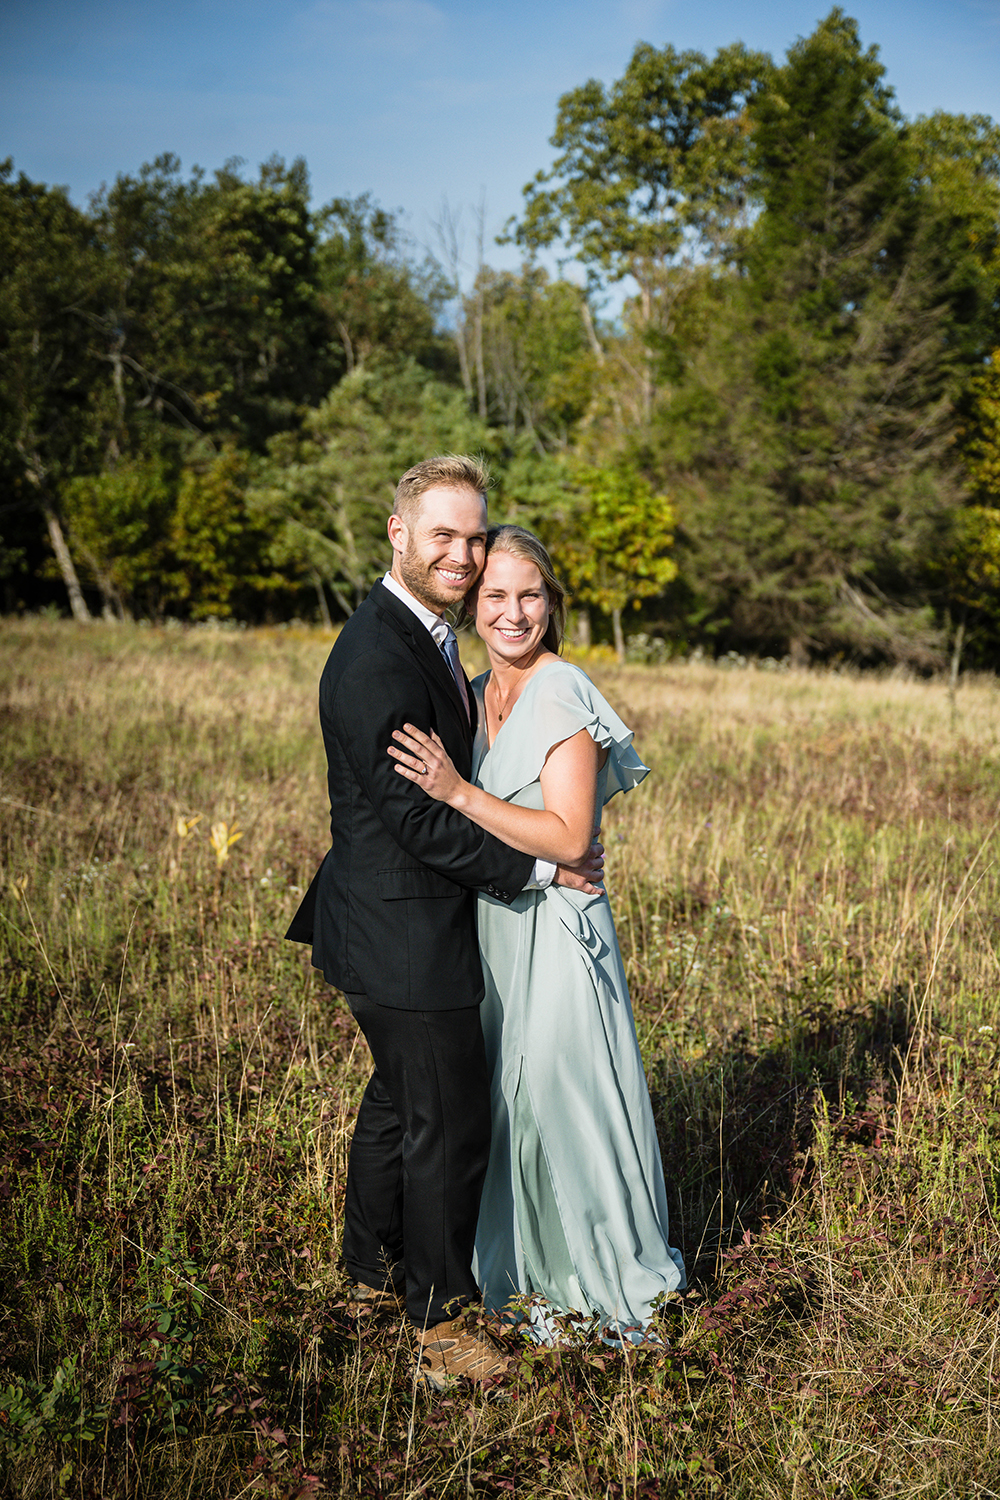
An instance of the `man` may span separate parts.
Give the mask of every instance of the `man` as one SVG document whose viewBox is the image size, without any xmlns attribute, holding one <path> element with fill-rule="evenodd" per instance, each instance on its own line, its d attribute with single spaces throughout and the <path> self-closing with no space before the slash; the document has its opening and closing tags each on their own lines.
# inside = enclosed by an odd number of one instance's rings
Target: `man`
<svg viewBox="0 0 1000 1500">
<path fill-rule="evenodd" d="M 480 1299 L 471 1264 L 480 1197 L 491 1141 L 489 1085 L 479 1011 L 484 989 L 474 922 L 477 889 L 509 904 L 526 884 L 546 884 L 553 872 L 495 839 L 399 774 L 387 752 L 395 729 L 407 722 L 438 733 L 461 775 L 469 779 L 476 710 L 444 612 L 462 601 L 485 565 L 487 472 L 475 458 L 451 456 L 421 462 L 401 477 L 387 530 L 394 554 L 391 569 L 346 624 L 327 661 L 320 684 L 320 716 L 327 756 L 332 845 L 287 935 L 313 944 L 313 962 L 345 996 L 371 1048 L 375 1067 L 360 1108 L 349 1159 L 343 1257 L 361 1299 L 376 1307 L 405 1293 L 406 1312 L 418 1332 L 421 1374 L 437 1387 L 457 1373 L 480 1379 L 503 1372 L 505 1361 L 484 1338 L 466 1328 L 460 1310 Z M 580 871 L 560 871 L 561 882 L 591 891 L 602 870 L 598 845 Z"/>
</svg>

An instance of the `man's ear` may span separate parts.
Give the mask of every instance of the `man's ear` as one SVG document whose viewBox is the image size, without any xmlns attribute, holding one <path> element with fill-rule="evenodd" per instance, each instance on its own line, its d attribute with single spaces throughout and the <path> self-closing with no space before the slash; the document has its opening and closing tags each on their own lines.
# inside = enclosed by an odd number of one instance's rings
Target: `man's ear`
<svg viewBox="0 0 1000 1500">
<path fill-rule="evenodd" d="M 402 553 L 405 549 L 408 532 L 406 524 L 396 513 L 390 515 L 387 525 L 387 531 L 390 542 L 395 552 Z"/>
</svg>

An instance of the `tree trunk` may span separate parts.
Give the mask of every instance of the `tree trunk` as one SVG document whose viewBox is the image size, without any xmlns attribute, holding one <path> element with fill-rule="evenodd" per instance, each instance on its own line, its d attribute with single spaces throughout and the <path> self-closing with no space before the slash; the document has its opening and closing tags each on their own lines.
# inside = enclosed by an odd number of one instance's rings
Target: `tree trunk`
<svg viewBox="0 0 1000 1500">
<path fill-rule="evenodd" d="M 648 422 L 652 412 L 654 395 L 653 350 L 644 338 L 642 382 L 642 402 L 644 419 Z M 649 283 L 643 279 L 640 283 L 643 334 L 648 334 L 652 326 L 653 310 L 653 300 L 652 289 Z"/>
<path fill-rule="evenodd" d="M 324 628 L 328 630 L 332 630 L 332 621 L 325 595 L 322 580 L 318 572 L 314 572 L 312 576 L 315 589 L 322 623 Z"/>
<path fill-rule="evenodd" d="M 625 663 L 625 645 L 620 608 L 613 608 L 611 612 L 615 650 L 619 663 Z"/>
<path fill-rule="evenodd" d="M 576 642 L 579 647 L 589 650 L 592 644 L 591 623 L 589 612 L 586 607 L 581 607 L 576 613 Z"/>
<path fill-rule="evenodd" d="M 73 617 L 80 622 L 91 622 L 92 618 L 83 595 L 76 570 L 55 509 L 44 490 L 39 497 L 52 546 L 67 592 Z"/>
<path fill-rule="evenodd" d="M 93 574 L 102 598 L 102 607 L 101 616 L 104 621 L 111 623 L 125 623 L 131 616 L 124 603 L 110 576 L 90 550 L 81 546 L 80 550 Z"/>
<path fill-rule="evenodd" d="M 483 342 L 484 300 L 481 279 L 475 302 L 474 348 L 478 402 L 478 413 L 481 420 L 485 422 L 487 417 L 486 381 L 485 376 Z"/>
<path fill-rule="evenodd" d="M 355 368 L 355 353 L 348 326 L 342 321 L 338 321 L 338 332 L 345 352 L 348 374 L 353 373 Z"/>
<path fill-rule="evenodd" d="M 331 592 L 345 618 L 349 618 L 353 612 L 353 608 L 342 591 L 332 584 L 330 584 Z"/>
<path fill-rule="evenodd" d="M 440 245 L 450 272 L 453 292 L 457 302 L 454 336 L 459 362 L 462 383 L 467 399 L 471 402 L 473 395 L 473 386 L 469 362 L 468 329 L 461 287 L 461 259 L 459 237 L 459 223 L 461 211 L 456 214 L 450 209 L 446 197 L 442 204 L 441 217 L 434 225 Z"/>
<path fill-rule="evenodd" d="M 468 351 L 466 341 L 466 322 L 463 314 L 456 322 L 454 337 L 458 354 L 461 378 L 466 397 L 471 401 L 473 393 L 473 386 L 469 366 Z"/>
<path fill-rule="evenodd" d="M 485 304 L 483 282 L 484 258 L 485 195 L 481 201 L 477 211 L 478 228 L 477 237 L 477 260 L 474 339 L 474 355 L 477 381 L 478 411 L 480 419 L 485 422 L 487 418 L 487 405 L 483 342 L 483 328 L 485 312 Z"/>
<path fill-rule="evenodd" d="M 949 698 L 953 726 L 957 717 L 957 687 L 965 630 L 965 619 L 963 618 L 956 630 L 954 638 L 949 677 Z"/>
<path fill-rule="evenodd" d="M 605 363 L 605 353 L 598 339 L 589 302 L 585 296 L 581 302 L 581 316 L 591 349 L 599 366 L 603 367 Z"/>
</svg>

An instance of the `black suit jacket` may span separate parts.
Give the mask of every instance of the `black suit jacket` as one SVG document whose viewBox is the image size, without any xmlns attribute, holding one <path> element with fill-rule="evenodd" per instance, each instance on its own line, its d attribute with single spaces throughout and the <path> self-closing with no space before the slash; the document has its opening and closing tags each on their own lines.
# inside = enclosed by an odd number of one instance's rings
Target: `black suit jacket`
<svg viewBox="0 0 1000 1500">
<path fill-rule="evenodd" d="M 462 777 L 471 777 L 472 731 L 448 664 L 427 629 L 380 581 L 344 627 L 328 659 L 320 683 L 320 719 L 327 754 L 332 844 L 286 936 L 313 944 L 313 962 L 331 984 L 348 992 L 361 992 L 377 1003 L 407 1009 L 446 1009 L 477 1004 L 484 991 L 474 919 L 476 889 L 509 903 L 531 877 L 534 859 L 508 847 L 398 773 L 387 751 L 393 730 L 408 720 L 425 731 L 436 730 Z"/>
</svg>

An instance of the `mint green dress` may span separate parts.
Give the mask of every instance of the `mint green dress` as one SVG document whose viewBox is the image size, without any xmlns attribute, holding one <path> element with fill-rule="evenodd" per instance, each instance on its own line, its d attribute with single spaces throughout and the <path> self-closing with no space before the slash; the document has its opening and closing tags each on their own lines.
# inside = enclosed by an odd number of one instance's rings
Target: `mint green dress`
<svg viewBox="0 0 1000 1500">
<path fill-rule="evenodd" d="M 491 1074 L 493 1138 L 477 1233 L 475 1269 L 487 1308 L 500 1311 L 514 1295 L 525 1299 L 535 1335 L 545 1341 L 558 1333 L 552 1314 L 575 1314 L 610 1338 L 641 1338 L 656 1298 L 685 1284 L 682 1257 L 669 1243 L 667 1204 L 659 1149 L 625 976 L 608 900 L 555 886 L 522 892 L 509 907 L 485 894 L 478 897 L 478 927 L 486 984 L 482 1015 Z M 473 771 L 478 786 L 505 800 L 535 809 L 544 807 L 539 777 L 549 749 L 584 728 L 609 752 L 597 784 L 597 813 L 616 792 L 632 790 L 649 772 L 632 749 L 633 735 L 582 671 L 560 660 L 544 666 L 529 680 L 490 749 L 485 736 L 484 675 L 473 684 L 481 707 Z"/>
</svg>

